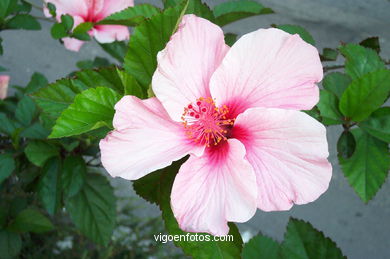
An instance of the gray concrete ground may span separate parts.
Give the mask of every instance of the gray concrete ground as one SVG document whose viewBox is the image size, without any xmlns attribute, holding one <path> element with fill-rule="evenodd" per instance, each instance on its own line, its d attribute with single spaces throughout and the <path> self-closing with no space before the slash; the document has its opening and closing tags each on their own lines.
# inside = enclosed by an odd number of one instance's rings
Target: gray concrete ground
<svg viewBox="0 0 390 259">
<path fill-rule="evenodd" d="M 366 204 L 361 201 L 348 184 L 338 165 L 335 149 L 338 136 L 341 131 L 338 127 L 329 127 L 328 136 L 330 147 L 330 159 L 333 165 L 334 173 L 329 190 L 316 201 L 308 205 L 296 206 L 290 211 L 268 213 L 260 211 L 249 222 L 239 225 L 241 232 L 255 234 L 259 231 L 278 240 L 282 240 L 286 224 L 290 216 L 306 220 L 322 231 L 336 242 L 348 258 L 359 259 L 373 258 L 378 259 L 390 258 L 390 181 L 386 182 L 373 200 Z M 314 37 L 319 48 L 338 46 L 339 42 L 357 42 L 369 36 L 381 36 L 382 56 L 390 59 L 390 2 L 386 0 L 346 0 L 342 1 L 332 0 L 292 0 L 288 1 L 278 0 L 262 0 L 263 5 L 274 9 L 277 14 L 249 18 L 226 27 L 225 30 L 241 35 L 262 27 L 269 27 L 271 23 L 282 24 L 294 24 L 301 25 L 309 30 Z M 38 32 L 29 32 L 11 31 L 1 32 L 1 36 L 4 40 L 5 55 L 0 58 L 0 65 L 9 68 L 12 84 L 25 85 L 34 71 L 43 72 L 51 82 L 63 76 L 76 69 L 75 64 L 78 60 L 90 59 L 96 56 L 108 57 L 95 43 L 86 44 L 79 53 L 69 52 L 50 37 L 49 24 L 42 22 L 43 30 Z M 127 192 L 131 185 L 125 181 L 116 180 L 115 184 L 120 192 Z M 151 206 L 145 213 L 158 213 L 157 209 Z M 224 1 L 219 0 L 208 0 L 211 6 Z M 128 195 L 133 195 L 131 190 Z"/>
</svg>

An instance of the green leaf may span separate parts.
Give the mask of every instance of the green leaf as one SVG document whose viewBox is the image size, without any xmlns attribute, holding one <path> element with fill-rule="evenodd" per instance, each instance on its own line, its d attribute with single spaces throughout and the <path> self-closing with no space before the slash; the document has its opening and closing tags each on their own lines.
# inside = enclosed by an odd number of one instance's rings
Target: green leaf
<svg viewBox="0 0 390 259">
<path fill-rule="evenodd" d="M 187 10 L 186 9 L 186 14 L 195 14 L 196 16 L 204 18 L 214 23 L 215 22 L 215 18 L 213 12 L 206 3 L 202 3 L 202 1 L 200 0 L 190 0 L 189 3 Z"/>
<path fill-rule="evenodd" d="M 20 14 L 11 18 L 6 24 L 7 27 L 11 29 L 15 29 L 34 30 L 40 30 L 41 28 L 41 26 L 39 22 L 32 16 L 28 14 Z"/>
<path fill-rule="evenodd" d="M 118 69 L 118 74 L 122 81 L 123 86 L 124 84 L 125 90 L 125 95 L 133 95 L 138 97 L 142 99 L 147 97 L 141 86 L 139 84 L 135 79 L 134 77 L 127 73 Z"/>
<path fill-rule="evenodd" d="M 64 162 L 62 173 L 62 185 L 66 199 L 72 197 L 78 193 L 81 189 L 84 183 L 86 174 L 86 164 L 84 160 L 81 156 L 67 156 Z"/>
<path fill-rule="evenodd" d="M 237 38 L 237 34 L 230 33 L 226 33 L 225 36 L 225 43 L 230 46 L 231 46 L 236 42 Z"/>
<path fill-rule="evenodd" d="M 356 142 L 354 137 L 352 133 L 348 131 L 344 131 L 341 135 L 337 143 L 337 147 L 338 155 L 345 159 L 346 159 L 350 158 L 353 154 L 356 148 Z"/>
<path fill-rule="evenodd" d="M 304 112 L 312 117 L 317 120 L 321 122 L 322 122 L 322 118 L 319 110 L 317 106 L 315 106 L 310 110 L 306 110 L 302 111 Z"/>
<path fill-rule="evenodd" d="M 44 141 L 40 141 L 36 140 L 37 141 L 30 141 L 26 147 L 24 151 L 27 157 L 30 162 L 37 166 L 43 166 L 48 159 L 55 156 L 59 155 L 59 149 L 58 147 L 54 145 Z"/>
<path fill-rule="evenodd" d="M 43 177 L 40 180 L 38 188 L 38 194 L 42 202 L 43 206 L 51 216 L 55 214 L 60 205 L 61 195 L 60 180 L 61 166 L 61 162 L 59 158 L 53 158 L 46 162 L 42 170 Z"/>
<path fill-rule="evenodd" d="M 6 154 L 0 154 L 0 184 L 6 179 L 10 176 L 15 168 L 15 161 L 12 155 L 13 154 L 4 153 Z"/>
<path fill-rule="evenodd" d="M 32 7 L 32 5 L 24 0 L 21 0 L 21 3 L 17 6 L 16 11 L 16 12 L 21 13 L 29 13 L 31 11 Z"/>
<path fill-rule="evenodd" d="M 24 96 L 22 100 L 18 102 L 15 114 L 16 119 L 21 123 L 26 126 L 30 125 L 31 122 L 36 115 L 37 113 L 37 109 L 35 104 L 33 100 L 28 96 Z"/>
<path fill-rule="evenodd" d="M 61 15 L 61 22 L 64 26 L 66 31 L 70 31 L 73 27 L 74 24 L 73 17 L 69 15 L 65 14 L 66 15 Z"/>
<path fill-rule="evenodd" d="M 145 18 L 149 18 L 159 13 L 159 9 L 156 7 L 149 4 L 138 4 L 133 7 L 129 7 L 125 9 L 118 12 L 114 13 L 102 20 L 97 23 L 98 25 L 101 24 L 113 24 L 129 26 L 135 26 L 145 20 Z"/>
<path fill-rule="evenodd" d="M 59 39 L 63 38 L 67 36 L 67 31 L 65 26 L 61 23 L 55 23 L 51 28 L 51 36 L 55 39 Z"/>
<path fill-rule="evenodd" d="M 3 229 L 4 227 L 7 223 L 8 211 L 9 205 L 4 202 L 0 202 L 0 229 Z"/>
<path fill-rule="evenodd" d="M 337 59 L 338 55 L 338 51 L 334 49 L 328 48 L 324 48 L 323 51 L 322 55 L 320 55 L 321 59 L 321 61 L 335 61 Z"/>
<path fill-rule="evenodd" d="M 345 90 L 351 82 L 351 80 L 349 76 L 345 74 L 338 72 L 332 72 L 334 73 L 330 73 L 325 76 L 322 82 L 323 87 L 334 94 L 340 99 Z"/>
<path fill-rule="evenodd" d="M 180 0 L 162 0 L 164 8 L 167 9 L 165 8 L 175 7 L 177 4 L 183 2 Z"/>
<path fill-rule="evenodd" d="M 8 216 L 14 218 L 22 211 L 27 208 L 28 204 L 28 202 L 27 198 L 18 196 L 14 196 L 10 202 L 9 205 Z M 32 171 L 30 171 L 27 173 L 32 173 Z"/>
<path fill-rule="evenodd" d="M 236 21 L 253 16 L 258 15 L 274 13 L 272 9 L 266 8 L 262 5 L 256 1 L 244 0 L 238 1 L 232 1 L 224 2 L 220 4 L 215 6 L 213 12 L 216 19 L 216 25 L 223 26 Z"/>
<path fill-rule="evenodd" d="M 153 16 L 150 20 L 146 20 L 140 25 L 135 28 L 135 30 L 130 39 L 129 48 L 128 52 L 125 58 L 124 67 L 126 72 L 132 75 L 143 87 L 146 91 L 148 89 L 151 82 L 152 76 L 157 66 L 157 61 L 156 57 L 158 52 L 163 49 L 176 29 L 183 15 L 186 11 L 188 5 L 188 1 L 184 6 L 180 5 L 174 8 L 168 8 L 162 13 Z"/>
<path fill-rule="evenodd" d="M 95 68 L 93 60 L 81 60 L 77 62 L 76 65 L 79 69 L 91 69 Z"/>
<path fill-rule="evenodd" d="M 293 34 L 298 34 L 303 40 L 312 45 L 315 45 L 315 41 L 314 39 L 308 31 L 302 27 L 297 25 L 292 25 L 287 24 L 283 25 L 277 25 L 276 28 L 280 29 L 288 33 Z"/>
<path fill-rule="evenodd" d="M 93 28 L 94 24 L 91 22 L 83 22 L 85 23 L 81 23 L 75 27 L 73 31 L 71 36 L 77 39 L 85 41 L 89 41 L 90 39 L 90 35 L 87 33 Z"/>
<path fill-rule="evenodd" d="M 17 216 L 7 228 L 9 231 L 22 233 L 27 232 L 42 233 L 53 230 L 54 228 L 53 224 L 52 224 L 48 218 L 47 218 L 37 210 L 33 209 L 26 209 L 17 215 Z"/>
<path fill-rule="evenodd" d="M 115 224 L 116 216 L 116 200 L 113 189 L 105 177 L 98 174 L 88 174 L 84 185 L 80 192 L 66 201 L 66 208 L 69 213 L 71 218 L 79 230 L 90 239 L 95 242 L 102 245 L 107 245 L 111 238 Z"/>
<path fill-rule="evenodd" d="M 320 112 L 322 119 L 323 124 L 328 125 L 342 124 L 343 122 L 342 117 L 343 117 L 339 110 L 337 97 L 333 93 L 326 90 L 320 90 L 320 100 L 317 106 L 320 111 Z"/>
<path fill-rule="evenodd" d="M 358 126 L 371 135 L 379 139 L 388 143 L 390 143 L 390 107 L 382 107 L 372 113 L 370 117 L 364 121 L 358 124 Z"/>
<path fill-rule="evenodd" d="M 282 245 L 282 251 L 285 258 L 292 259 L 333 259 L 346 258 L 342 253 L 342 252 L 332 240 L 326 237 L 325 237 L 323 233 L 317 230 L 309 223 L 305 222 L 301 220 L 290 218 Z"/>
<path fill-rule="evenodd" d="M 346 159 L 339 157 L 340 164 L 344 173 L 348 180 L 348 181 L 362 200 L 366 202 L 373 198 L 384 182 L 388 174 L 390 165 L 390 157 L 387 143 L 381 141 L 358 128 L 351 131 L 355 138 L 356 142 L 356 148 L 354 154 L 348 159 Z"/>
<path fill-rule="evenodd" d="M 135 181 L 133 181 L 133 187 L 136 193 L 141 197 L 147 201 L 154 204 L 159 205 L 160 199 L 161 187 L 161 182 L 160 178 L 162 177 L 164 171 L 168 171 L 170 170 L 174 171 L 179 169 L 181 164 L 180 162 L 174 162 L 171 166 L 154 172 L 146 175 L 140 179 Z M 186 160 L 181 161 L 182 162 Z"/>
<path fill-rule="evenodd" d="M 110 88 L 102 87 L 98 87 L 96 88 L 92 88 L 84 91 L 75 97 L 74 102 L 66 109 L 65 109 L 57 120 L 49 137 L 50 138 L 58 138 L 82 134 L 91 130 L 106 126 L 110 128 L 112 125 L 112 121 L 115 111 L 114 106 L 120 99 L 120 95 Z"/>
<path fill-rule="evenodd" d="M 93 60 L 82 60 L 77 62 L 76 65 L 79 69 L 91 69 L 101 67 L 105 67 L 110 66 L 110 63 L 108 59 L 99 57 L 95 57 L 95 59 Z"/>
<path fill-rule="evenodd" d="M 9 118 L 8 117 L 6 114 L 2 113 L 0 113 L 0 132 L 1 132 L 9 136 L 11 136 L 14 131 L 15 131 L 17 126 L 16 123 Z"/>
<path fill-rule="evenodd" d="M 386 68 L 384 63 L 375 51 L 371 49 L 358 45 L 354 44 L 348 44 L 339 48 L 340 51 L 346 59 L 345 66 L 345 70 L 348 75 L 354 80 L 370 72 Z"/>
<path fill-rule="evenodd" d="M 16 104 L 17 106 L 18 99 L 23 97 L 23 94 L 20 94 L 18 90 L 16 93 L 18 93 L 18 97 L 14 96 L 10 97 L 5 98 L 7 99 L 0 100 L 0 112 L 8 115 L 13 116 L 16 109 Z"/>
<path fill-rule="evenodd" d="M 65 109 L 72 103 L 75 96 L 84 90 L 84 85 L 74 83 L 72 79 L 61 79 L 41 89 L 33 95 L 34 98 L 39 107 L 46 113 L 53 117 L 54 122 L 61 112 Z"/>
<path fill-rule="evenodd" d="M 31 139 L 45 139 L 49 136 L 50 132 L 49 130 L 44 127 L 41 123 L 37 122 L 36 122 L 22 131 L 20 135 L 22 137 L 28 138 Z"/>
<path fill-rule="evenodd" d="M 17 5 L 17 0 L 1 0 L 0 3 L 0 21 L 3 18 L 7 17 L 10 14 L 16 9 Z"/>
<path fill-rule="evenodd" d="M 188 2 L 188 6 L 186 11 L 185 14 L 195 14 L 196 16 L 204 18 L 214 23 L 215 23 L 215 18 L 213 13 L 206 3 L 202 3 L 202 1 L 200 0 L 189 0 Z M 169 0 L 164 3 L 165 8 L 172 7 L 174 7 L 184 2 L 182 1 L 184 0 Z"/>
<path fill-rule="evenodd" d="M 157 205 L 159 205 L 161 201 L 160 198 L 163 197 L 159 194 L 164 194 L 167 190 L 163 189 L 166 183 L 162 181 L 167 181 L 167 183 L 171 183 L 169 182 L 174 180 L 172 179 L 178 171 L 182 164 L 186 161 L 188 157 L 185 157 L 178 161 L 173 162 L 172 165 L 167 167 L 163 169 L 158 170 L 152 173 L 148 174 L 140 179 L 133 182 L 133 186 L 135 191 L 139 196 L 148 201 Z M 164 180 L 165 176 L 169 177 L 169 179 Z M 170 188 L 172 186 L 167 186 Z"/>
<path fill-rule="evenodd" d="M 74 28 L 73 33 L 75 34 L 79 34 L 86 33 L 93 28 L 94 24 L 91 22 L 83 22 L 85 23 L 81 23 Z"/>
<path fill-rule="evenodd" d="M 105 67 L 110 66 L 110 62 L 105 58 L 97 57 L 96 56 L 94 60 L 82 60 L 77 62 L 76 65 L 79 69 L 91 69 L 101 67 Z"/>
<path fill-rule="evenodd" d="M 359 45 L 363 46 L 364 47 L 372 49 L 378 53 L 380 52 L 380 47 L 379 38 L 377 37 L 370 37 L 360 42 Z"/>
<path fill-rule="evenodd" d="M 56 17 L 56 9 L 55 5 L 49 2 L 47 4 L 46 2 L 47 9 L 48 7 L 49 13 L 50 13 L 52 17 Z"/>
<path fill-rule="evenodd" d="M 117 72 L 119 70 L 114 66 L 112 67 L 104 68 L 96 70 L 83 70 L 76 73 L 76 79 L 72 80 L 73 85 L 79 86 L 79 89 L 83 89 L 79 93 L 89 88 L 94 88 L 98 86 L 101 87 L 107 87 L 112 89 L 121 94 L 123 94 L 125 88 L 122 83 L 121 79 Z"/>
<path fill-rule="evenodd" d="M 60 141 L 61 144 L 66 151 L 71 152 L 77 147 L 80 145 L 80 141 L 72 138 L 62 138 Z M 85 153 L 84 153 L 84 155 L 89 155 Z"/>
<path fill-rule="evenodd" d="M 7 230 L 0 230 L 0 258 L 12 258 L 18 255 L 22 247 L 22 242 L 20 236 L 18 234 L 6 231 Z"/>
<path fill-rule="evenodd" d="M 91 40 L 91 36 L 86 32 L 84 33 L 72 33 L 71 36 L 72 37 L 79 40 L 84 41 L 89 41 Z"/>
<path fill-rule="evenodd" d="M 366 119 L 369 115 L 383 104 L 389 95 L 390 91 L 390 70 L 378 70 L 380 71 L 371 72 L 352 82 L 345 91 L 342 96 L 339 104 L 340 110 L 343 114 L 354 121 L 358 122 Z"/>
<path fill-rule="evenodd" d="M 43 74 L 39 73 L 34 73 L 31 77 L 30 81 L 26 87 L 25 90 L 25 94 L 31 94 L 44 87 L 48 84 L 48 82 L 46 78 Z"/>
<path fill-rule="evenodd" d="M 280 253 L 281 248 L 279 243 L 268 237 L 267 237 L 260 234 L 251 239 L 249 242 L 244 245 L 242 256 L 243 259 L 279 259 L 281 258 Z"/>
<path fill-rule="evenodd" d="M 125 42 L 121 41 L 116 41 L 112 43 L 104 43 L 106 44 L 99 43 L 99 44 L 105 52 L 106 52 L 121 63 L 125 62 L 124 61 L 124 58 L 128 50 L 128 46 Z"/>
<path fill-rule="evenodd" d="M 116 67 L 111 67 L 95 70 L 83 70 L 76 73 L 76 76 L 68 79 L 61 79 L 41 89 L 33 95 L 34 98 L 39 107 L 55 121 L 60 115 L 62 111 L 66 109 L 69 105 L 73 103 L 75 96 L 85 90 L 99 86 L 112 88 L 122 95 L 125 88 L 119 75 Z"/>
<path fill-rule="evenodd" d="M 169 167 L 159 170 L 140 179 L 134 182 L 134 188 L 137 194 L 149 201 L 158 204 L 161 209 L 166 228 L 171 235 L 187 235 L 187 232 L 181 231 L 171 209 L 170 202 L 170 195 L 173 182 L 177 172 L 181 165 L 187 158 L 175 162 Z M 242 247 L 242 240 L 237 228 L 233 223 L 229 223 L 230 230 L 229 235 L 233 235 L 233 241 L 207 242 L 183 241 L 175 241 L 175 245 L 181 247 L 187 255 L 197 258 L 239 258 Z M 189 233 L 189 235 L 200 235 L 212 237 L 203 233 Z"/>
<path fill-rule="evenodd" d="M 95 59 L 93 61 L 93 68 L 103 67 L 107 67 L 110 66 L 110 61 L 108 59 L 100 57 L 95 57 Z"/>
<path fill-rule="evenodd" d="M 1 66 L 0 67 L 0 72 L 8 71 L 7 70 L 7 69 Z M 1 38 L 0 40 L 1 42 Z M 0 54 L 1 54 L 1 53 L 0 52 Z"/>
</svg>

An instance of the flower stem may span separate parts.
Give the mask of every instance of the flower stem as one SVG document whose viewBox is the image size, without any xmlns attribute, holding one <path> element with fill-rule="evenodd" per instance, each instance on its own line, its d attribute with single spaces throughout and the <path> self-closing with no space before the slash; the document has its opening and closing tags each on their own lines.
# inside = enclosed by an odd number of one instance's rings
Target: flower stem
<svg viewBox="0 0 390 259">
<path fill-rule="evenodd" d="M 50 22 L 54 23 L 55 21 L 50 18 L 35 16 L 31 16 L 34 17 L 36 19 L 48 22 Z"/>
</svg>

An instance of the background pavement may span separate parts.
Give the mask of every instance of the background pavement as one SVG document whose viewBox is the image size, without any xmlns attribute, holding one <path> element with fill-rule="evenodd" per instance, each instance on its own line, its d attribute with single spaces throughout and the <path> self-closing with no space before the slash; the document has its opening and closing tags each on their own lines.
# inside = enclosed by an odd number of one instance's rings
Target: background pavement
<svg viewBox="0 0 390 259">
<path fill-rule="evenodd" d="M 373 200 L 366 204 L 361 201 L 349 185 L 340 170 L 335 152 L 337 139 L 341 131 L 339 127 L 328 127 L 328 136 L 330 151 L 330 160 L 333 164 L 334 172 L 329 190 L 316 201 L 307 205 L 295 206 L 289 212 L 274 212 L 270 213 L 259 211 L 249 222 L 238 225 L 245 238 L 260 232 L 282 241 L 287 219 L 291 216 L 306 220 L 332 238 L 349 258 L 358 259 L 374 258 L 379 259 L 390 258 L 390 181 L 386 182 Z M 288 1 L 278 0 L 262 0 L 262 4 L 273 9 L 276 14 L 253 17 L 225 27 L 225 31 L 233 32 L 241 35 L 271 24 L 294 24 L 303 26 L 311 33 L 316 41 L 318 48 L 329 47 L 337 47 L 340 41 L 345 42 L 358 42 L 370 36 L 379 36 L 382 49 L 382 57 L 390 59 L 390 0 L 346 0 L 342 1 L 332 0 L 292 0 Z M 5 54 L 0 57 L 0 65 L 8 68 L 11 79 L 11 84 L 20 85 L 26 85 L 32 73 L 36 71 L 45 74 L 50 82 L 65 76 L 76 69 L 75 62 L 85 59 L 92 59 L 96 56 L 108 57 L 96 43 L 86 43 L 79 53 L 67 51 L 58 41 L 53 40 L 50 36 L 50 24 L 42 22 L 43 29 L 38 32 L 22 31 L 9 31 L 1 32 Z M 118 192 L 122 195 L 134 195 L 129 182 L 122 180 L 114 180 Z M 143 213 L 152 214 L 159 213 L 156 207 L 148 205 Z M 224 1 L 218 0 L 208 0 L 211 6 Z M 136 3 L 145 2 L 136 0 Z M 39 0 L 33 2 L 40 4 Z M 147 1 L 153 3 L 160 1 Z"/>
</svg>

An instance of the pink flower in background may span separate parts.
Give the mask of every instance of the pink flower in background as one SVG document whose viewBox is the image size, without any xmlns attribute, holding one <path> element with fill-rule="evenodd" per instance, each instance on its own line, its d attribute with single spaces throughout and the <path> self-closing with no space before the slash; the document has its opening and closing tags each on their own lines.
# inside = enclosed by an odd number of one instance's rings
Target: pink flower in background
<svg viewBox="0 0 390 259">
<path fill-rule="evenodd" d="M 74 27 L 84 22 L 97 22 L 114 13 L 134 5 L 134 0 L 45 0 L 45 3 L 53 3 L 56 7 L 57 20 L 60 21 L 63 14 L 67 14 L 72 16 L 74 20 Z M 99 43 L 110 43 L 116 40 L 121 41 L 129 38 L 129 31 L 126 26 L 116 25 L 95 25 L 89 32 L 90 36 L 94 37 Z M 66 48 L 73 51 L 79 51 L 80 48 L 85 42 L 72 38 L 64 38 L 63 40 Z M 51 16 L 47 8 L 45 6 L 44 11 L 46 16 L 49 17 Z"/>
<path fill-rule="evenodd" d="M 291 35 L 278 29 L 261 29 L 243 36 L 230 48 L 225 44 L 222 29 L 204 19 L 191 15 L 186 15 L 164 50 L 158 54 L 158 67 L 153 77 L 152 86 L 156 97 L 142 100 L 132 96 L 125 96 L 115 106 L 116 111 L 113 122 L 115 130 L 110 133 L 100 143 L 103 165 L 111 175 L 133 180 L 140 178 L 153 171 L 165 167 L 188 154 L 189 158 L 181 167 L 175 179 L 171 194 L 171 208 L 182 230 L 193 232 L 206 232 L 216 235 L 225 235 L 229 231 L 227 222 L 245 222 L 255 214 L 256 208 L 266 211 L 287 210 L 295 204 L 304 204 L 315 200 L 328 188 L 332 170 L 329 161 L 325 127 L 317 121 L 299 110 L 311 109 L 319 100 L 319 90 L 316 85 L 322 78 L 323 74 L 318 52 L 314 47 L 304 41 L 297 35 Z"/>
<path fill-rule="evenodd" d="M 0 75 L 0 98 L 1 100 L 6 98 L 7 96 L 8 85 L 9 83 L 10 77 L 6 75 Z"/>
</svg>

